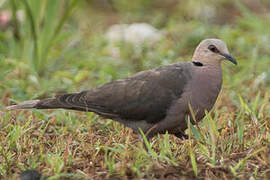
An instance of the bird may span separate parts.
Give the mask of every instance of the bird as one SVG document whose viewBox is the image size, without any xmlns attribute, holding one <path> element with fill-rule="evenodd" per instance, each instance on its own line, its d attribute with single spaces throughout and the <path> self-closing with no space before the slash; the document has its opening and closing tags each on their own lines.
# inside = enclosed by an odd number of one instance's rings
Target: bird
<svg viewBox="0 0 270 180">
<path fill-rule="evenodd" d="M 29 109 L 64 109 L 91 112 L 93 112 L 106 119 L 111 119 L 123 124 L 137 132 L 143 132 L 148 140 L 157 135 L 167 133 L 172 134 L 179 138 L 184 138 L 187 125 L 186 119 L 189 115 L 192 123 L 196 123 L 204 118 L 206 111 L 210 111 L 214 105 L 222 87 L 222 71 L 221 64 L 223 60 L 227 60 L 237 65 L 236 59 L 231 56 L 227 47 L 226 43 L 219 39 L 203 39 L 196 48 L 191 61 L 180 62 L 139 72 L 125 78 L 104 84 L 82 92 L 64 94 L 53 98 L 42 99 L 26 101 L 16 105 L 8 106 L 6 110 Z"/>
</svg>

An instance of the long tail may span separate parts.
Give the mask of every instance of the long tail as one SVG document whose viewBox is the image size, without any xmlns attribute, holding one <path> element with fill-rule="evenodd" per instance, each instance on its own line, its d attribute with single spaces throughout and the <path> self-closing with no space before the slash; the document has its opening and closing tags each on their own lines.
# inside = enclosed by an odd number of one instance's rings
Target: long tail
<svg viewBox="0 0 270 180">
<path fill-rule="evenodd" d="M 59 101 L 59 99 L 57 98 L 48 98 L 50 99 L 36 100 L 31 100 L 20 103 L 19 104 L 6 107 L 7 110 L 12 110 L 29 109 L 55 109 L 59 108 L 72 109 L 78 110 L 78 108 L 71 108 L 73 107 L 69 105 L 69 106 L 64 102 Z"/>
<path fill-rule="evenodd" d="M 86 97 L 86 91 L 85 91 L 78 93 L 66 94 L 59 96 L 55 98 L 51 98 L 39 100 L 32 100 L 23 102 L 17 105 L 8 106 L 6 109 L 9 110 L 30 109 L 58 109 L 60 108 L 65 109 L 76 110 L 81 111 L 94 112 L 104 117 L 111 118 L 118 117 L 118 115 L 113 112 L 105 107 L 101 105 L 98 105 L 97 101 L 95 103 Z"/>
<path fill-rule="evenodd" d="M 84 101 L 83 103 L 83 98 L 81 98 L 84 94 L 83 92 L 81 93 L 66 94 L 55 98 L 51 98 L 39 100 L 31 100 L 23 102 L 17 105 L 8 106 L 6 109 L 9 110 L 28 109 L 58 109 L 56 108 L 70 109 L 82 111 L 87 111 L 87 105 Z"/>
<path fill-rule="evenodd" d="M 6 107 L 7 110 L 11 110 L 24 109 L 30 109 L 35 108 L 35 106 L 41 101 L 39 100 L 28 100 L 30 101 L 26 101 L 20 104 L 16 105 L 14 105 Z"/>
</svg>

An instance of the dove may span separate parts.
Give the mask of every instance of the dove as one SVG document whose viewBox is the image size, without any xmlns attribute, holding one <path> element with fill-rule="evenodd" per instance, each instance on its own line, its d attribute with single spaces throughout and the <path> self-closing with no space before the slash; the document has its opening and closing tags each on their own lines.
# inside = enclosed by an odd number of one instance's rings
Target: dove
<svg viewBox="0 0 270 180">
<path fill-rule="evenodd" d="M 222 61 L 227 60 L 237 65 L 236 59 L 231 56 L 226 45 L 222 40 L 216 39 L 206 39 L 201 41 L 195 50 L 191 61 L 187 62 L 181 62 L 140 72 L 126 78 L 107 83 L 97 87 L 84 91 L 75 93 L 65 94 L 53 98 L 25 101 L 20 104 L 7 107 L 7 110 L 28 109 L 64 109 L 91 112 L 93 112 L 106 119 L 111 119 L 123 124 L 137 132 L 141 129 L 149 140 L 157 134 L 163 134 L 167 132 L 180 138 L 185 136 L 184 132 L 187 127 L 186 117 L 190 116 L 192 123 L 198 122 L 204 118 L 206 111 L 210 111 L 213 107 L 221 90 L 222 84 L 222 70 L 221 65 Z M 195 120 L 191 117 L 193 112 Z"/>
</svg>

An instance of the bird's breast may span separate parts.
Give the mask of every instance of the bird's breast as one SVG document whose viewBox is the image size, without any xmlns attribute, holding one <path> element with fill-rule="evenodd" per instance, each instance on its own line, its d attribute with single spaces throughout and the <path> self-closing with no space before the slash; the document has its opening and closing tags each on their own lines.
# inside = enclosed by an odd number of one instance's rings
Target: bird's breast
<svg viewBox="0 0 270 180">
<path fill-rule="evenodd" d="M 221 71 L 203 71 L 199 72 L 196 72 L 193 77 L 190 84 L 190 90 L 189 97 L 188 101 L 189 101 L 194 111 L 197 115 L 199 120 L 204 117 L 205 111 L 205 110 L 210 111 L 215 103 L 220 91 L 222 84 L 222 75 Z"/>
</svg>

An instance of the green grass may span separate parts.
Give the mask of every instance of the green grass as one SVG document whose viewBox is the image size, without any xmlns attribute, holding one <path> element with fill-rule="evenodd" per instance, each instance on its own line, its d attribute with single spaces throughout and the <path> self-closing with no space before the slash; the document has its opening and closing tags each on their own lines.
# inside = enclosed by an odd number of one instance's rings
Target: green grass
<svg viewBox="0 0 270 180">
<path fill-rule="evenodd" d="M 22 170 L 35 169 L 54 179 L 130 179 L 134 178 L 163 179 L 177 179 L 181 178 L 192 179 L 246 179 L 251 177 L 255 179 L 270 178 L 270 79 L 269 75 L 258 85 L 255 80 L 263 73 L 269 74 L 270 25 L 269 20 L 265 14 L 250 11 L 245 4 L 234 3 L 234 1 L 221 1 L 213 5 L 220 10 L 220 15 L 216 17 L 217 22 L 202 20 L 190 11 L 200 5 L 195 1 L 182 2 L 172 1 L 163 4 L 167 9 L 160 5 L 160 0 L 147 3 L 141 1 L 131 3 L 127 11 L 125 1 L 121 0 L 114 1 L 114 10 L 101 8 L 92 1 L 78 3 L 71 1 L 67 4 L 62 1 L 57 1 L 56 6 L 51 5 L 54 1 L 15 0 L 5 3 L 4 7 L 10 9 L 25 9 L 25 23 L 16 25 L 22 38 L 16 39 L 12 28 L 6 31 L 0 32 L 0 109 L 0 179 L 16 179 Z M 197 125 L 192 125 L 187 118 L 189 139 L 183 140 L 167 134 L 155 137 L 152 142 L 145 142 L 148 150 L 143 149 L 142 137 L 114 121 L 101 119 L 93 113 L 88 113 L 59 110 L 37 110 L 6 112 L 3 108 L 12 102 L 54 96 L 60 93 L 85 90 L 103 83 L 128 76 L 138 71 L 176 62 L 189 60 L 195 47 L 201 40 L 210 37 L 221 38 L 226 42 L 231 52 L 238 60 L 238 66 L 234 66 L 229 63 L 223 62 L 223 88 L 214 109 Z M 110 56 L 108 43 L 104 37 L 105 31 L 114 17 L 119 22 L 128 23 L 146 21 L 166 32 L 164 38 L 153 47 L 136 46 L 119 44 L 120 58 L 114 58 Z M 270 10 L 267 1 L 263 7 Z M 228 13 L 231 19 L 224 21 L 224 17 L 229 18 Z M 31 25 L 31 16 L 35 24 Z M 27 10 L 27 2 L 31 11 Z M 221 9 L 222 6 L 231 7 Z"/>
</svg>

